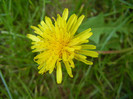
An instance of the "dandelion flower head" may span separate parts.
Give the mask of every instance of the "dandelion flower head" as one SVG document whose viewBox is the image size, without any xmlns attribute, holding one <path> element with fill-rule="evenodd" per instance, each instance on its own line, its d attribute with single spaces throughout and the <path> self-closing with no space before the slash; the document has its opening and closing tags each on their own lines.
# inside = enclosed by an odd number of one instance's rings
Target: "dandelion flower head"
<svg viewBox="0 0 133 99">
<path fill-rule="evenodd" d="M 39 53 L 38 55 L 34 57 L 35 62 L 39 64 L 38 68 L 40 74 L 46 73 L 48 70 L 50 74 L 52 73 L 55 68 L 56 70 L 56 76 L 57 82 L 59 85 L 62 81 L 62 68 L 64 68 L 65 67 L 70 77 L 73 77 L 72 70 L 75 66 L 74 63 L 74 59 L 84 62 L 86 64 L 91 65 L 94 63 L 92 62 L 87 60 L 87 56 L 94 57 L 98 57 L 98 53 L 94 51 L 90 51 L 93 49 L 96 49 L 96 46 L 87 44 L 89 42 L 88 38 L 94 33 L 91 32 L 91 28 L 88 29 L 76 35 L 75 34 L 77 30 L 81 24 L 85 16 L 83 15 L 82 14 L 79 18 L 76 14 L 71 15 L 69 19 L 68 18 L 68 14 L 69 12 L 67 8 L 65 8 L 61 17 L 58 13 L 57 16 L 57 20 L 54 18 L 53 17 L 54 22 L 48 17 L 46 15 L 45 20 L 45 22 L 43 21 L 42 20 L 38 26 L 39 27 L 31 26 L 31 27 L 37 35 L 28 34 L 27 36 L 32 40 L 32 46 L 33 52 L 37 52 Z"/>
</svg>

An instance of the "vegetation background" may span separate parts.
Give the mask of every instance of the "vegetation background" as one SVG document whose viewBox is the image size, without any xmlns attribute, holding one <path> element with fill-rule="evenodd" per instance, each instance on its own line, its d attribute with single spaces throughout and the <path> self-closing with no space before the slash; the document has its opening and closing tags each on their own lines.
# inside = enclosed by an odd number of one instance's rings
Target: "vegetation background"
<svg viewBox="0 0 133 99">
<path fill-rule="evenodd" d="M 133 99 L 133 0 L 0 0 L 0 99 L 58 99 Z M 89 42 L 97 46 L 97 50 L 100 54 L 98 59 L 90 59 L 94 61 L 94 66 L 88 66 L 81 62 L 75 61 L 76 67 L 73 71 L 74 77 L 75 78 L 71 79 L 66 72 L 65 68 L 63 68 L 63 81 L 61 85 L 57 85 L 55 75 L 55 71 L 50 75 L 47 73 L 43 75 L 38 75 L 37 64 L 33 61 L 33 57 L 37 54 L 31 52 L 30 45 L 31 47 L 31 41 L 25 36 L 29 33 L 33 33 L 33 30 L 29 27 L 34 24 L 36 27 L 45 16 L 56 17 L 57 13 L 61 14 L 64 8 L 69 8 L 70 14 L 75 13 L 79 16 L 83 14 L 86 16 L 82 24 L 78 30 L 78 33 L 83 30 L 91 27 L 94 34 Z"/>
</svg>

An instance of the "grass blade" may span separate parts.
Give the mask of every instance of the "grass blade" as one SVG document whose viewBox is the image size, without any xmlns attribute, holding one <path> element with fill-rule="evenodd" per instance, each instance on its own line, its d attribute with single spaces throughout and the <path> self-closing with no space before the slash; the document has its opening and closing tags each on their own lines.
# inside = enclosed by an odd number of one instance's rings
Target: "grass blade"
<svg viewBox="0 0 133 99">
<path fill-rule="evenodd" d="M 11 99 L 13 99 L 9 89 L 6 83 L 6 81 L 5 81 L 1 71 L 0 69 L 0 77 L 7 91 L 10 98 Z"/>
</svg>

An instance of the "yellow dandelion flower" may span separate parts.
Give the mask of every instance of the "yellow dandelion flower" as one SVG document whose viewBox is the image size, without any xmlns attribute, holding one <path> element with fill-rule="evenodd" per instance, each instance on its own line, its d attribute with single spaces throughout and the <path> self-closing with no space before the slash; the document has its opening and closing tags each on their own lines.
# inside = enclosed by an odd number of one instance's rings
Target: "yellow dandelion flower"
<svg viewBox="0 0 133 99">
<path fill-rule="evenodd" d="M 75 66 L 73 60 L 75 59 L 83 62 L 86 64 L 91 65 L 94 63 L 92 62 L 87 60 L 87 56 L 96 57 L 98 57 L 98 53 L 94 51 L 90 51 L 89 49 L 96 49 L 96 46 L 92 45 L 84 44 L 89 42 L 88 38 L 94 33 L 91 32 L 91 28 L 88 29 L 76 35 L 75 34 L 77 30 L 82 22 L 85 16 L 83 15 L 81 15 L 78 19 L 78 16 L 74 14 L 70 16 L 69 20 L 68 17 L 68 10 L 69 9 L 65 8 L 61 17 L 58 13 L 57 15 L 57 19 L 56 21 L 54 17 L 53 19 L 54 21 L 54 25 L 49 17 L 45 17 L 45 22 L 43 21 L 37 26 L 39 27 L 31 26 L 31 27 L 38 36 L 37 36 L 30 34 L 27 35 L 32 41 L 33 46 L 31 47 L 33 50 L 33 52 L 39 52 L 39 54 L 35 57 L 34 58 L 35 62 L 39 64 L 38 68 L 40 74 L 46 73 L 48 70 L 50 74 L 52 73 L 55 68 L 56 70 L 56 76 L 57 82 L 59 85 L 62 81 L 62 67 L 61 63 L 65 63 L 64 64 L 68 73 L 70 77 L 73 77 L 72 70 Z"/>
</svg>

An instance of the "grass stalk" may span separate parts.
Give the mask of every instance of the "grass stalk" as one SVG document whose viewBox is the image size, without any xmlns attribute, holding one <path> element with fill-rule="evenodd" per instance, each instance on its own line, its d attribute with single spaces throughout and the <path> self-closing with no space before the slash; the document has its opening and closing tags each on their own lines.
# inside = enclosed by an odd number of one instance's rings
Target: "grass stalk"
<svg viewBox="0 0 133 99">
<path fill-rule="evenodd" d="M 10 98 L 11 99 L 13 99 L 9 89 L 3 76 L 1 70 L 0 71 L 0 77 L 7 91 Z"/>
</svg>

